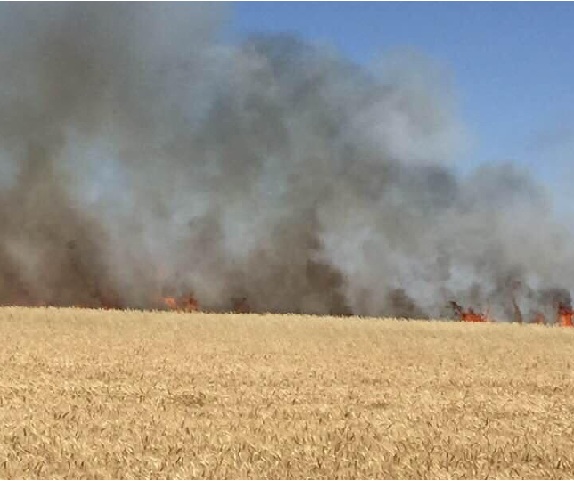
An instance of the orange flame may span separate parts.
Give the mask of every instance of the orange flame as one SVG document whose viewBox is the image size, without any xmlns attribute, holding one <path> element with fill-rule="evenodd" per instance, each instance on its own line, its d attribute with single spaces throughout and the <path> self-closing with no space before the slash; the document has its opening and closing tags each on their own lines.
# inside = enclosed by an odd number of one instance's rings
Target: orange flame
<svg viewBox="0 0 574 481">
<path fill-rule="evenodd" d="M 470 322 L 474 323 L 479 322 L 489 322 L 489 318 L 488 313 L 475 313 L 472 308 L 465 309 L 454 301 L 449 302 L 459 317 L 460 321 L 465 322 Z"/>
<path fill-rule="evenodd" d="M 177 300 L 173 297 L 163 297 L 162 299 L 164 303 L 168 308 L 173 309 L 177 309 L 178 307 Z"/>
<path fill-rule="evenodd" d="M 480 313 L 474 313 L 472 309 L 470 309 L 467 311 L 462 313 L 461 318 L 462 322 L 488 322 L 488 318 L 487 318 L 486 314 Z"/>
<path fill-rule="evenodd" d="M 574 312 L 572 308 L 561 305 L 559 305 L 558 310 L 558 319 L 560 327 L 574 327 L 573 316 L 574 316 Z"/>
<path fill-rule="evenodd" d="M 169 308 L 167 309 L 183 312 L 195 312 L 199 310 L 199 305 L 197 301 L 194 297 L 190 295 L 191 296 L 173 297 L 163 297 L 161 298 L 163 306 Z"/>
</svg>

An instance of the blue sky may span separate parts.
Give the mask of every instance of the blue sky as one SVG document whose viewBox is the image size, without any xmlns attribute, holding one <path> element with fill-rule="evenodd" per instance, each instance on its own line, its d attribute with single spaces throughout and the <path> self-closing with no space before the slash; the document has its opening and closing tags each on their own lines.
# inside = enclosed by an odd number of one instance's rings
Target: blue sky
<svg viewBox="0 0 574 481">
<path fill-rule="evenodd" d="M 490 3 L 308 2 L 234 2 L 231 23 L 232 35 L 237 39 L 250 32 L 290 32 L 310 41 L 333 46 L 344 55 L 361 64 L 370 65 L 382 54 L 400 48 L 414 49 L 447 68 L 453 84 L 461 118 L 474 138 L 474 146 L 461 162 L 468 166 L 483 162 L 513 160 L 535 171 L 538 177 L 563 191 L 574 176 L 574 18 L 574 3 L 533 2 L 529 3 Z"/>
</svg>

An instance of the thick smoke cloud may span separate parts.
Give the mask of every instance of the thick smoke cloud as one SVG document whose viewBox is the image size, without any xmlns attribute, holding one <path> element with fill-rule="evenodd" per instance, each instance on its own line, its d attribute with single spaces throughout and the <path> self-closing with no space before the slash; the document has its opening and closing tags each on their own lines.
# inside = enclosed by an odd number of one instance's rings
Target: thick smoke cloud
<svg viewBox="0 0 574 481">
<path fill-rule="evenodd" d="M 549 197 L 529 175 L 513 165 L 484 166 L 464 178 L 457 176 L 452 165 L 465 143 L 464 130 L 455 115 L 450 92 L 419 61 L 391 62 L 379 75 L 366 72 L 346 60 L 287 36 L 254 36 L 235 47 L 218 40 L 225 11 L 196 4 L 6 4 L 0 11 L 0 302 L 95 306 L 154 307 L 160 295 L 192 293 L 206 309 L 230 310 L 234 298 L 246 297 L 254 311 L 415 316 L 445 316 L 448 299 L 487 307 L 500 318 L 512 318 L 511 290 L 517 291 L 522 309 L 535 310 L 548 303 L 545 289 L 571 286 L 574 280 L 574 251 L 568 231 L 553 215 Z"/>
</svg>

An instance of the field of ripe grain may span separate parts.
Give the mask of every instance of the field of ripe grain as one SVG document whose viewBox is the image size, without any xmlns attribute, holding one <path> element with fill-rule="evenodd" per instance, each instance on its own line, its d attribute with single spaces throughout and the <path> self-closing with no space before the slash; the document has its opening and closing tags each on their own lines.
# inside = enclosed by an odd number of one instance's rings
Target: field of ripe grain
<svg viewBox="0 0 574 481">
<path fill-rule="evenodd" d="M 0 352 L 0 478 L 231 478 L 571 478 L 574 473 L 574 330 L 533 326 L 414 322 L 350 318 L 344 319 L 291 316 L 221 315 L 93 311 L 88 310 L 0 308 L 1 347 Z"/>
</svg>

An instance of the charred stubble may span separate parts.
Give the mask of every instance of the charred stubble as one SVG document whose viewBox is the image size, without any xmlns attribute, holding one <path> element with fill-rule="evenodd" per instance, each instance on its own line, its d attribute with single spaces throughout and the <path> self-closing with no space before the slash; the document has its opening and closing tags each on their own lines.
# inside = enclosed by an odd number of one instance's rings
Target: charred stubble
<svg viewBox="0 0 574 481">
<path fill-rule="evenodd" d="M 7 308 L 0 311 L 3 348 L 0 354 L 0 420 L 2 428 L 0 478 L 269 478 L 571 478 L 574 460 L 572 423 L 569 408 L 574 391 L 572 380 L 573 331 L 538 326 L 454 324 L 351 318 L 344 319 L 306 316 L 177 314 L 44 308 L 33 309 Z"/>
</svg>

